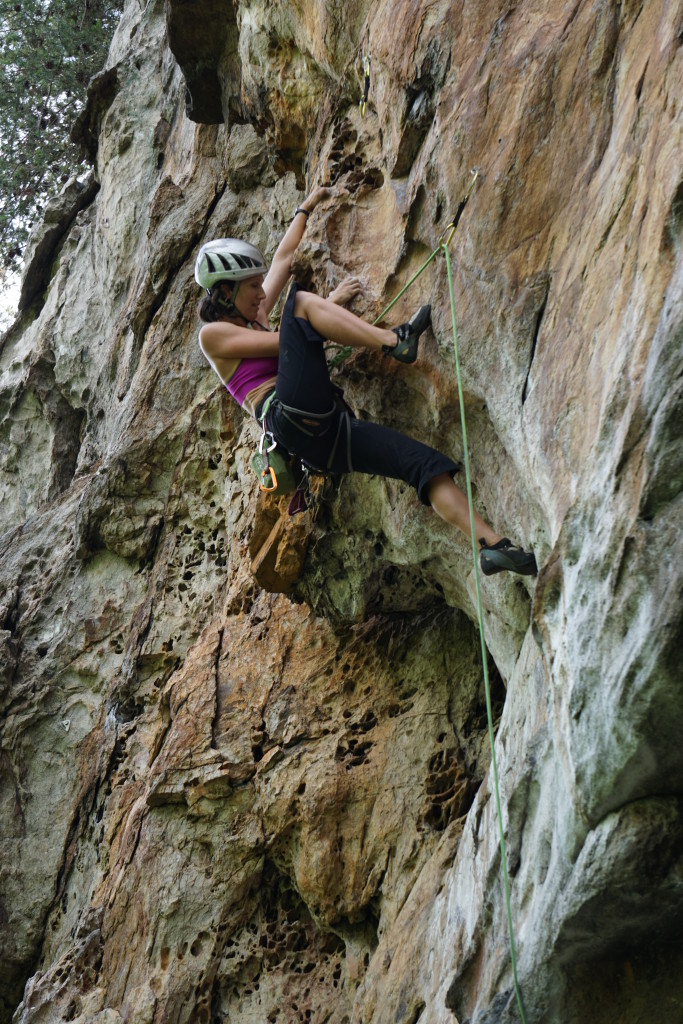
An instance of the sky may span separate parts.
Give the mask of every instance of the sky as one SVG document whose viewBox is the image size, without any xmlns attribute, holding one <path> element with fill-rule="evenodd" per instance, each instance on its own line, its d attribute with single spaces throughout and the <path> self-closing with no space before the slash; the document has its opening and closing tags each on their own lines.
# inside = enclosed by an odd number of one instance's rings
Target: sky
<svg viewBox="0 0 683 1024">
<path fill-rule="evenodd" d="M 17 315 L 21 281 L 20 272 L 16 274 L 8 275 L 7 279 L 0 283 L 0 333 L 4 332 L 13 322 Z"/>
</svg>

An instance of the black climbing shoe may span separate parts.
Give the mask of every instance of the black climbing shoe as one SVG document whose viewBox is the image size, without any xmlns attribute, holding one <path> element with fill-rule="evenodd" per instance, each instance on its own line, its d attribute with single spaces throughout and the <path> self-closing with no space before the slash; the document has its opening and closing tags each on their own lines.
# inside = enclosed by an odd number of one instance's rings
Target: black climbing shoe
<svg viewBox="0 0 683 1024">
<path fill-rule="evenodd" d="M 480 563 L 484 575 L 489 576 L 506 570 L 523 575 L 536 575 L 538 571 L 534 554 L 513 545 L 509 539 L 504 538 L 490 547 L 482 538 L 479 542 L 482 549 L 480 556 Z"/>
<path fill-rule="evenodd" d="M 419 337 L 430 324 L 431 320 L 431 305 L 423 305 L 408 322 L 392 329 L 398 336 L 398 341 L 395 347 L 383 345 L 383 352 L 404 363 L 413 363 L 417 357 Z"/>
</svg>

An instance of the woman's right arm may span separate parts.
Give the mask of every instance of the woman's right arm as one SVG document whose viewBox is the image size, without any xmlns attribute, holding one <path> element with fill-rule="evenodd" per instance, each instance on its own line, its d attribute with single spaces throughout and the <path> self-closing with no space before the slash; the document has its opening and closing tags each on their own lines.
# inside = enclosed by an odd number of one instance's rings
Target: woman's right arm
<svg viewBox="0 0 683 1024">
<path fill-rule="evenodd" d="M 279 332 L 256 331 L 219 321 L 203 325 L 199 333 L 200 347 L 206 356 L 221 359 L 233 359 L 275 357 L 279 351 Z"/>
</svg>

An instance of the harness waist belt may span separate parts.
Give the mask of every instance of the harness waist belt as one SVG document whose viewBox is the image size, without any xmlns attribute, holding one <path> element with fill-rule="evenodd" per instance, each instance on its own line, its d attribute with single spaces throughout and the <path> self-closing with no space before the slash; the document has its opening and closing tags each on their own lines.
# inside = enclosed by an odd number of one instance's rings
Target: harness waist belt
<svg viewBox="0 0 683 1024">
<path fill-rule="evenodd" d="M 276 405 L 281 410 L 284 417 L 300 432 L 310 437 L 324 437 L 332 424 L 328 424 L 322 432 L 308 429 L 308 427 L 320 424 L 338 414 L 337 432 L 328 457 L 326 469 L 331 470 L 339 445 L 342 429 L 346 431 L 346 453 L 347 471 L 353 471 L 351 456 L 351 417 L 348 409 L 342 399 L 334 400 L 332 407 L 328 412 L 320 413 L 303 410 L 287 405 L 277 398 L 274 391 L 264 399 L 262 407 L 258 411 L 258 418 L 262 423 L 271 405 Z"/>
</svg>

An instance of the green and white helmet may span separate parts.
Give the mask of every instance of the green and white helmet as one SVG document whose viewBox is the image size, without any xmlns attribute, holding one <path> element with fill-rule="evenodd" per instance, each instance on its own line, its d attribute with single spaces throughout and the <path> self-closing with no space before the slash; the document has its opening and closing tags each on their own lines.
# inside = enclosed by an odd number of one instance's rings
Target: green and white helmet
<svg viewBox="0 0 683 1024">
<path fill-rule="evenodd" d="M 210 293 L 215 284 L 221 281 L 237 282 L 267 272 L 267 265 L 261 251 L 252 244 L 237 239 L 230 238 L 226 239 L 217 239 L 204 244 L 199 251 L 195 265 L 195 280 Z"/>
</svg>

